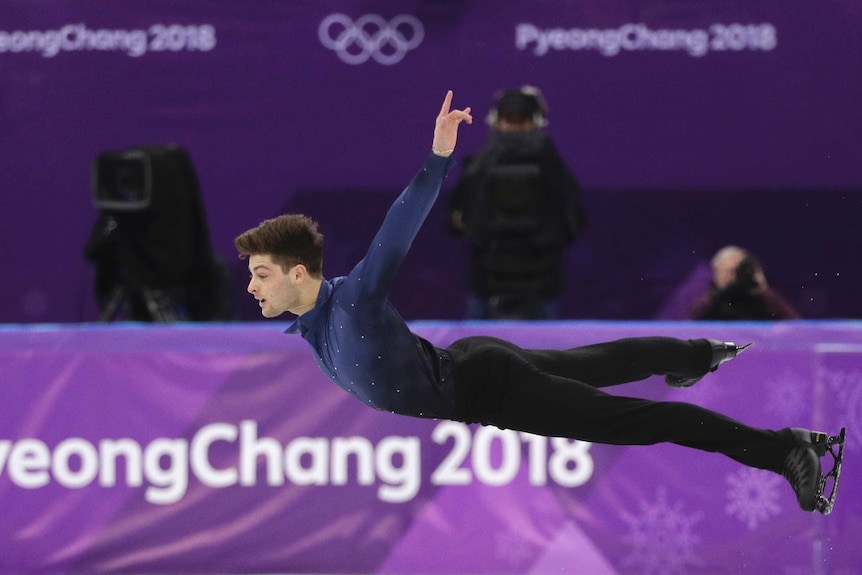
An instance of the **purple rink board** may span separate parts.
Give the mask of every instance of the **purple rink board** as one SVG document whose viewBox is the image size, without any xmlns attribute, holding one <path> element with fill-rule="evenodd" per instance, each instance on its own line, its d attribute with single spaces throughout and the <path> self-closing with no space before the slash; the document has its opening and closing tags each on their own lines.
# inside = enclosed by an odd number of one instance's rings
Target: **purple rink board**
<svg viewBox="0 0 862 575">
<path fill-rule="evenodd" d="M 0 332 L 0 573 L 143 573 L 656 574 L 853 574 L 862 572 L 860 442 L 862 423 L 862 326 L 857 322 L 793 322 L 769 324 L 554 322 L 545 324 L 416 322 L 412 329 L 439 346 L 471 333 L 501 336 L 524 346 L 560 348 L 637 335 L 722 338 L 756 342 L 752 349 L 690 389 L 673 390 L 656 377 L 612 391 L 656 399 L 690 401 L 760 427 L 804 426 L 836 432 L 841 425 L 849 429 L 840 493 L 834 512 L 828 516 L 800 512 L 790 487 L 777 474 L 745 468 L 724 457 L 667 444 L 642 447 L 609 446 L 527 436 L 495 428 L 407 418 L 367 408 L 326 380 L 299 337 L 282 335 L 283 323 L 161 327 L 136 325 L 8 326 Z"/>
<path fill-rule="evenodd" d="M 862 318 L 860 251 L 862 116 L 862 3 L 858 0 L 529 0 L 325 0 L 307 1 L 235 0 L 133 1 L 3 0 L 0 4 L 0 232 L 4 281 L 0 283 L 0 323 L 94 322 L 93 271 L 81 254 L 97 215 L 90 196 L 91 163 L 98 153 L 143 144 L 177 143 L 188 150 L 198 172 L 214 248 L 232 263 L 239 292 L 246 276 L 231 243 L 240 232 L 287 209 L 312 209 L 327 238 L 329 275 L 343 275 L 356 259 L 343 259 L 418 168 L 430 145 L 433 119 L 446 88 L 454 89 L 456 106 L 473 106 L 478 121 L 460 132 L 458 159 L 478 149 L 488 132 L 483 121 L 497 89 L 532 84 L 542 87 L 549 105 L 548 130 L 583 186 L 589 224 L 570 254 L 570 287 L 561 306 L 564 319 L 682 319 L 670 298 L 699 276 L 710 256 L 725 243 L 742 243 L 762 257 L 772 284 L 789 295 L 807 318 Z M 447 234 L 440 211 L 434 212 L 417 240 L 403 294 L 421 294 L 397 303 L 409 319 L 461 319 L 466 301 L 466 246 Z M 256 308 L 236 306 L 240 319 L 253 320 Z M 457 166 L 444 184 L 444 193 L 454 185 Z"/>
</svg>

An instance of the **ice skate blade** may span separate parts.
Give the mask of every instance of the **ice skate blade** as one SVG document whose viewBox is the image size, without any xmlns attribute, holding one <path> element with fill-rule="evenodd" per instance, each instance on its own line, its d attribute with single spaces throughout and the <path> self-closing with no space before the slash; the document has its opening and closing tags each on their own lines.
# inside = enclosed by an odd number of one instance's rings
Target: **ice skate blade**
<svg viewBox="0 0 862 575">
<path fill-rule="evenodd" d="M 845 443 L 846 428 L 841 428 L 839 435 L 829 436 L 818 432 L 818 444 L 821 440 L 827 452 L 833 457 L 833 467 L 827 474 L 822 474 L 818 485 L 816 510 L 824 515 L 830 514 L 834 508 L 843 460 L 843 456 Z M 828 496 L 824 495 L 827 485 L 832 481 Z M 813 440 L 814 432 L 811 436 Z"/>
</svg>

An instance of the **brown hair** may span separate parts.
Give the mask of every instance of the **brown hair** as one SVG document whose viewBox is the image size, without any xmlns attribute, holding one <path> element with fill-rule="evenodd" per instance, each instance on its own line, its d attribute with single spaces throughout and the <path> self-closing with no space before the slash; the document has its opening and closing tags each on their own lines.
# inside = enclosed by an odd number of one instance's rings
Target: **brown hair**
<svg viewBox="0 0 862 575">
<path fill-rule="evenodd" d="M 311 276 L 322 277 L 322 259 L 323 235 L 319 232 L 317 223 L 306 216 L 299 214 L 287 214 L 263 221 L 258 226 L 243 233 L 233 241 L 241 259 L 245 259 L 252 255 L 269 255 L 275 263 L 279 264 L 284 272 L 298 264 L 304 265 Z"/>
</svg>

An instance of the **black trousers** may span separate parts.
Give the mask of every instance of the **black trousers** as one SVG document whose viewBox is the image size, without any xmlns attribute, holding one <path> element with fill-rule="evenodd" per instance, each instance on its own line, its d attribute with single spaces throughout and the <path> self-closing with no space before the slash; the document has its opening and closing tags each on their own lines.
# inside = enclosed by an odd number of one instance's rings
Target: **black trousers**
<svg viewBox="0 0 862 575">
<path fill-rule="evenodd" d="M 684 340 L 665 337 L 628 338 L 565 350 L 527 350 L 497 338 L 478 336 L 457 340 L 447 348 L 453 359 L 457 409 L 456 419 L 538 434 L 616 445 L 645 445 L 667 442 L 711 452 L 722 453 L 747 466 L 781 472 L 785 458 L 795 443 L 789 433 L 750 427 L 721 414 L 689 403 L 656 401 L 610 394 L 600 389 L 669 373 L 700 376 L 708 372 L 712 350 L 706 339 Z"/>
</svg>

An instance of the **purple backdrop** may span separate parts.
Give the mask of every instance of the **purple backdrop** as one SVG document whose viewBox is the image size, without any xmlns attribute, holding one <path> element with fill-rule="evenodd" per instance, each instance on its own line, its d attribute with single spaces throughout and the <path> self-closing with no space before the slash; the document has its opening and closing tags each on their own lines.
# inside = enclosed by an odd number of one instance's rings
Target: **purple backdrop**
<svg viewBox="0 0 862 575">
<path fill-rule="evenodd" d="M 514 573 L 760 575 L 764 573 L 849 574 L 862 572 L 862 551 L 858 544 L 862 514 L 859 430 L 862 426 L 862 326 L 857 322 L 713 325 L 675 322 L 565 322 L 541 324 L 415 322 L 415 331 L 441 346 L 467 334 L 482 333 L 537 347 L 567 347 L 620 337 L 659 334 L 681 337 L 715 337 L 757 342 L 753 349 L 688 390 L 672 390 L 659 377 L 611 390 L 615 393 L 696 403 L 761 427 L 803 426 L 835 432 L 843 425 L 849 430 L 838 501 L 831 516 L 802 513 L 786 480 L 769 472 L 745 468 L 725 457 L 670 445 L 623 447 L 552 440 L 484 427 L 402 417 L 367 409 L 322 376 L 302 339 L 281 335 L 282 323 L 251 326 L 41 326 L 0 328 L 0 573 L 399 573 L 403 574 Z"/>
<path fill-rule="evenodd" d="M 68 322 L 95 319 L 91 272 L 81 252 L 96 214 L 90 199 L 90 165 L 97 153 L 144 143 L 176 142 L 188 149 L 199 173 L 215 249 L 233 262 L 232 237 L 264 218 L 297 206 L 314 210 L 332 244 L 327 247 L 328 275 L 343 273 L 354 260 L 345 257 L 417 168 L 430 144 L 433 117 L 446 88 L 455 89 L 456 105 L 471 105 L 483 118 L 497 89 L 530 83 L 542 87 L 550 105 L 550 133 L 582 182 L 590 227 L 570 253 L 570 289 L 562 305 L 565 317 L 610 319 L 682 317 L 690 291 L 703 286 L 705 261 L 724 243 L 743 243 L 762 256 L 771 281 L 810 317 L 861 317 L 858 222 L 862 216 L 859 166 L 862 88 L 862 5 L 858 0 L 669 2 L 457 1 L 181 2 L 44 1 L 7 0 L 0 4 L 0 155 L 4 159 L 0 238 L 5 264 L 0 296 L 1 322 Z M 465 293 L 464 246 L 446 235 L 439 209 L 426 227 L 408 264 L 404 290 L 424 296 L 398 301 L 406 318 L 461 318 Z M 369 35 L 396 24 L 404 42 L 366 51 L 336 43 L 347 22 L 364 22 Z M 458 154 L 477 150 L 488 130 L 481 122 L 464 130 Z M 232 267 L 239 292 L 246 276 L 238 262 Z M 254 306 L 237 306 L 239 318 L 253 319 Z"/>
</svg>

